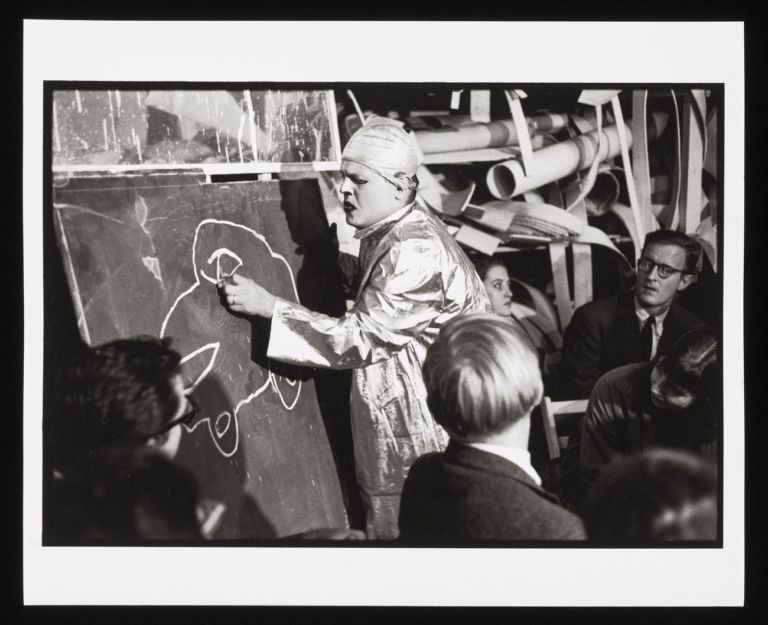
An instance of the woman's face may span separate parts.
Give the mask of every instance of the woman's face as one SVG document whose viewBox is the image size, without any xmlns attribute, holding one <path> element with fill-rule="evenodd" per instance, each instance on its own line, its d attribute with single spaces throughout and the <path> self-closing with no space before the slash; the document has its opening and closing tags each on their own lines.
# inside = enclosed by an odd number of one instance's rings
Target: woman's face
<svg viewBox="0 0 768 625">
<path fill-rule="evenodd" d="M 509 276 L 507 269 L 501 265 L 492 265 L 488 270 L 483 282 L 495 313 L 508 317 L 511 313 L 512 294 Z"/>
<path fill-rule="evenodd" d="M 651 376 L 650 390 L 652 403 L 657 407 L 665 409 L 680 410 L 687 408 L 695 402 L 695 396 L 690 392 L 672 383 L 664 374 L 660 366 L 657 364 L 652 371 Z"/>
</svg>

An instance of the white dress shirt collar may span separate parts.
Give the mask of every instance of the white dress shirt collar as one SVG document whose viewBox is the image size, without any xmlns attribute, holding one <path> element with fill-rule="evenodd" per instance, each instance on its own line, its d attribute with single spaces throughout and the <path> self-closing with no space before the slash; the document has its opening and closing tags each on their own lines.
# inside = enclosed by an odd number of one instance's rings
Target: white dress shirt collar
<svg viewBox="0 0 768 625">
<path fill-rule="evenodd" d="M 658 345 L 662 335 L 664 321 L 669 311 L 668 307 L 664 312 L 659 314 L 654 317 L 654 321 L 651 351 L 651 359 L 655 358 L 658 349 Z M 638 304 L 637 300 L 635 298 L 635 312 L 641 332 L 646 321 L 650 316 L 650 314 Z"/>
<path fill-rule="evenodd" d="M 468 446 L 502 457 L 518 466 L 521 469 L 539 486 L 541 486 L 541 478 L 531 464 L 529 452 L 525 450 L 501 445 L 482 443 L 467 443 Z"/>
</svg>

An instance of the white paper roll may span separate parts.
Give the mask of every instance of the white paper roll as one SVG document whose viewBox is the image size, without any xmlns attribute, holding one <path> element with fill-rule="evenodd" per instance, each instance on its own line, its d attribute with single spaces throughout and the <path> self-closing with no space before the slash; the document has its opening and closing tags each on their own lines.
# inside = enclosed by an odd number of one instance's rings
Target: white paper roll
<svg viewBox="0 0 768 625">
<path fill-rule="evenodd" d="M 593 131 L 568 140 L 533 152 L 533 175 L 526 176 L 521 162 L 515 158 L 489 168 L 486 179 L 490 192 L 499 199 L 507 199 L 560 179 L 575 172 L 589 167 L 595 159 L 597 150 L 597 131 Z M 617 156 L 621 152 L 616 125 L 603 128 L 600 144 L 600 152 L 597 156 L 600 161 Z M 627 140 L 630 147 L 632 139 L 630 127 L 625 124 Z"/>
<path fill-rule="evenodd" d="M 418 144 L 424 154 L 428 154 L 518 145 L 518 134 L 512 119 L 506 119 L 483 123 L 463 124 L 459 126 L 450 126 L 447 122 L 444 127 L 432 130 L 416 130 L 415 133 Z M 535 116 L 526 118 L 529 133 L 533 134 L 540 132 L 554 132 L 565 127 L 568 121 L 565 114 Z"/>
</svg>

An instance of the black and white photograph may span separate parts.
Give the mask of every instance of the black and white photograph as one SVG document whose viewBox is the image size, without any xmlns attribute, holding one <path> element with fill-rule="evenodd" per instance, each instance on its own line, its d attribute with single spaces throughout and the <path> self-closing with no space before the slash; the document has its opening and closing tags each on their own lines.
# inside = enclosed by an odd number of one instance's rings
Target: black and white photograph
<svg viewBox="0 0 768 625">
<path fill-rule="evenodd" d="M 743 605 L 744 592 L 743 224 L 744 120 L 743 23 L 578 23 L 447 22 L 311 22 L 230 22 L 226 31 L 197 22 L 25 21 L 24 128 L 24 602 L 31 605 L 117 604 L 554 606 L 575 605 Z M 108 44 L 120 37 L 145 42 L 128 56 Z M 103 567 L 131 582 L 130 589 L 99 577 Z M 297 49 L 264 57 L 289 34 Z M 451 583 L 461 569 L 476 571 L 472 585 Z M 195 47 L 200 32 L 228 46 Z M 628 42 L 650 37 L 656 45 L 628 50 Z M 170 574 L 178 581 L 169 590 L 152 583 Z"/>
</svg>

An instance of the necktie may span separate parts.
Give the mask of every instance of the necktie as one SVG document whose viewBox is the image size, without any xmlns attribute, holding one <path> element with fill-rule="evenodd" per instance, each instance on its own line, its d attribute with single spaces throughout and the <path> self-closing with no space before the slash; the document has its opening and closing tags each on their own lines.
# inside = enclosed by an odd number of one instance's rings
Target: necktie
<svg viewBox="0 0 768 625">
<path fill-rule="evenodd" d="M 643 360 L 647 361 L 652 358 L 653 336 L 655 323 L 655 319 L 653 316 L 649 316 L 646 320 L 641 330 L 641 343 L 643 356 Z"/>
</svg>

